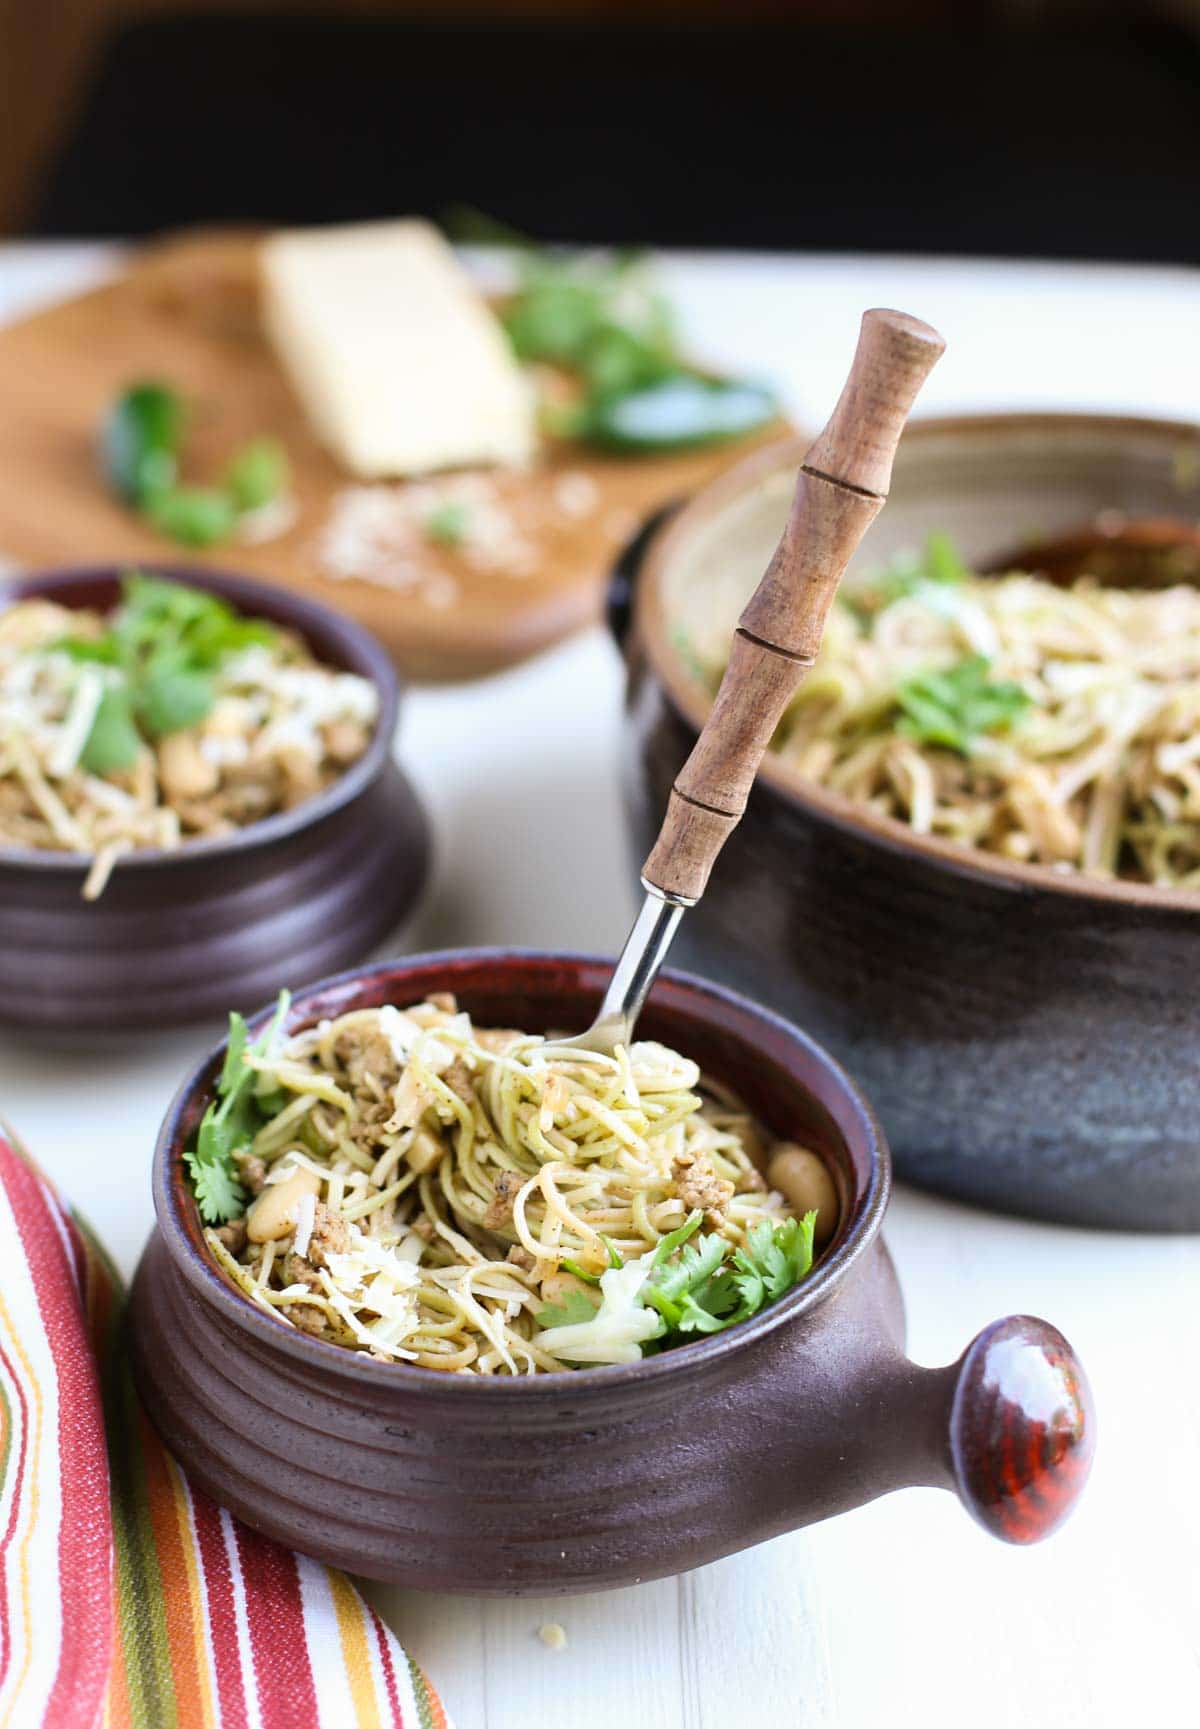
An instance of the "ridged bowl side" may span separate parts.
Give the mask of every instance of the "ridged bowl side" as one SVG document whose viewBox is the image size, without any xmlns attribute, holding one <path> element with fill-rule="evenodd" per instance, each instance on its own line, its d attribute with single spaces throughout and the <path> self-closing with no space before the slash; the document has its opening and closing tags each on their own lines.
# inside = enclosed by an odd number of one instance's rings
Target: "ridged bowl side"
<svg viewBox="0 0 1200 1729">
<path fill-rule="evenodd" d="M 98 904 L 80 898 L 84 871 L 50 875 L 0 863 L 0 1024 L 85 1036 L 162 1027 L 256 1007 L 269 995 L 355 961 L 390 934 L 415 904 L 426 874 L 429 846 L 426 820 L 407 778 L 389 762 L 359 796 L 330 815 L 260 848 L 192 861 L 182 850 L 177 862 L 145 868 L 131 859 L 118 868 Z"/>
<path fill-rule="evenodd" d="M 219 1051 L 202 1063 L 171 1108 L 156 1155 L 155 1194 L 159 1226 L 139 1268 L 131 1306 L 133 1364 L 148 1413 L 195 1481 L 249 1522 L 286 1542 L 344 1567 L 415 1586 L 496 1592 L 594 1589 L 681 1570 L 910 1480 L 950 1482 L 937 1440 L 931 1467 L 925 1430 L 880 1418 L 884 1381 L 910 1373 L 899 1352 L 904 1319 L 894 1275 L 877 1236 L 887 1191 L 887 1157 L 868 1110 L 840 1070 L 799 1032 L 726 992 L 672 974 L 661 980 L 646 1015 L 645 1035 L 670 1040 L 737 1087 L 779 1133 L 786 1125 L 823 1148 L 837 1175 L 844 1215 L 831 1252 L 805 1285 L 739 1329 L 635 1365 L 521 1379 L 482 1379 L 378 1362 L 307 1337 L 260 1310 L 226 1283 L 204 1246 L 179 1157 L 209 1091 Z M 291 1025 L 388 1000 L 404 1003 L 437 988 L 452 989 L 482 1022 L 540 1027 L 580 1025 L 597 1003 L 607 964 L 587 958 L 482 952 L 397 962 L 302 994 Z M 933 1426 L 945 1423 L 940 1382 Z"/>
</svg>

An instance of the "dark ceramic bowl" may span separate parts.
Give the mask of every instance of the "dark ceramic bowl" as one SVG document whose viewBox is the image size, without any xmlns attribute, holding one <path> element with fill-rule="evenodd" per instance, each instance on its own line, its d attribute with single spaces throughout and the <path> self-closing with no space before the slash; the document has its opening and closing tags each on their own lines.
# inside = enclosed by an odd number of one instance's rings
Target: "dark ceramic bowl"
<svg viewBox="0 0 1200 1729">
<path fill-rule="evenodd" d="M 419 894 L 428 863 L 428 829 L 415 793 L 390 756 L 399 699 L 396 676 L 383 650 L 363 628 L 332 611 L 280 589 L 203 569 L 165 567 L 160 572 L 217 594 L 245 613 L 264 617 L 301 634 L 320 661 L 371 679 L 380 693 L 380 714 L 367 752 L 329 787 L 310 800 L 221 839 L 191 841 L 177 850 L 145 849 L 122 858 L 99 900 L 85 903 L 80 894 L 90 861 L 86 855 L 0 847 L 0 1024 L 63 1034 L 146 1031 L 250 1006 L 282 987 L 357 961 L 394 929 Z M 2 585 L 4 603 L 40 595 L 71 607 L 112 608 L 119 596 L 119 569 L 103 567 L 24 577 Z"/>
<path fill-rule="evenodd" d="M 1060 874 L 914 835 L 908 827 L 804 782 L 789 765 L 767 756 L 740 826 L 725 847 L 702 902 L 684 919 L 674 951 L 695 970 L 746 990 L 811 1030 L 859 1077 L 882 1117 L 900 1175 L 920 1185 L 999 1209 L 1068 1223 L 1168 1231 L 1200 1230 L 1200 992 L 1200 894 Z M 872 565 L 944 528 L 981 565 L 1032 536 L 1052 536 L 1112 508 L 1134 515 L 1195 516 L 1200 509 L 1200 427 L 1171 423 L 1070 415 L 1011 415 L 913 422 L 899 447 L 889 502 L 867 537 L 860 557 Z M 675 777 L 706 717 L 710 699 L 675 650 L 672 627 L 682 587 L 743 567 L 749 594 L 779 535 L 802 446 L 791 442 L 743 463 L 633 545 L 614 583 L 612 616 L 630 664 L 623 782 L 639 859 L 650 848 Z"/>
<path fill-rule="evenodd" d="M 214 1050 L 184 1083 L 161 1129 L 152 1179 L 158 1224 L 136 1276 L 131 1307 L 133 1363 L 146 1410 L 192 1478 L 246 1521 L 291 1546 L 362 1574 L 428 1588 L 502 1593 L 592 1590 L 678 1572 L 910 1484 L 954 1488 L 985 1528 L 1013 1542 L 1034 1542 L 1060 1523 L 1084 1485 L 1094 1444 L 1094 1419 L 1086 1380 L 1065 1339 L 1045 1322 L 1016 1316 L 985 1329 L 953 1367 L 929 1371 L 906 1360 L 901 1292 L 879 1232 L 889 1192 L 889 1154 L 869 1108 L 841 1069 L 804 1034 L 738 996 L 676 973 L 658 983 L 643 1017 L 644 1035 L 670 1042 L 738 1091 L 771 1129 L 818 1146 L 835 1174 L 841 1201 L 840 1229 L 814 1273 L 800 1288 L 744 1325 L 638 1364 L 524 1378 L 480 1378 L 376 1361 L 306 1336 L 258 1308 L 224 1279 L 206 1249 L 180 1157 L 210 1096 L 223 1054 Z M 588 1024 L 612 964 L 584 957 L 477 951 L 427 955 L 345 975 L 300 994 L 289 1022 L 292 1029 L 351 1010 L 451 989 L 479 1022 L 540 1030 Z"/>
</svg>

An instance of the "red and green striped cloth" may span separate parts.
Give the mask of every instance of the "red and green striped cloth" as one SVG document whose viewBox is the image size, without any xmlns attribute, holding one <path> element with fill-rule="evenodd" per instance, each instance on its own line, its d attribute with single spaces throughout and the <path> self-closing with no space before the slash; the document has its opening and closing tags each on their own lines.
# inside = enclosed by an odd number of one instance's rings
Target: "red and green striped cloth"
<svg viewBox="0 0 1200 1729">
<path fill-rule="evenodd" d="M 342 1729 L 451 1729 L 428 1679 L 345 1577 L 259 1536 L 192 1487 L 157 1439 L 140 1409 L 121 1346 L 123 1288 L 101 1248 L 10 1137 L 0 1138 L 0 1729 Z"/>
</svg>

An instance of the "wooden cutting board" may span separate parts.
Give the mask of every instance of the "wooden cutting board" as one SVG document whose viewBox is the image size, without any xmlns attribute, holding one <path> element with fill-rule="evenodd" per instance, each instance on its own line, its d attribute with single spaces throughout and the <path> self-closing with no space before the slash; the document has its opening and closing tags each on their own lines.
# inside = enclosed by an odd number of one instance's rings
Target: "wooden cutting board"
<svg viewBox="0 0 1200 1729">
<path fill-rule="evenodd" d="M 597 618 L 612 558 L 647 513 L 696 487 L 763 437 L 704 453 L 636 461 L 600 457 L 574 449 L 549 449 L 535 471 L 493 475 L 496 503 L 524 547 L 521 571 L 490 569 L 419 537 L 419 555 L 381 581 L 330 578 L 320 552 L 336 496 L 354 483 L 316 441 L 259 327 L 255 234 L 207 232 L 161 242 L 140 254 L 119 280 L 0 330 L 0 556 L 30 568 L 116 561 L 207 563 L 284 584 L 349 612 L 377 634 L 409 677 L 467 677 L 514 663 Z M 185 452 L 185 479 L 211 480 L 239 444 L 262 433 L 277 436 L 287 448 L 295 485 L 297 516 L 285 533 L 258 545 L 231 543 L 199 554 L 165 540 L 110 495 L 99 476 L 96 431 L 115 394 L 134 381 L 158 377 L 180 389 L 194 410 Z"/>
</svg>

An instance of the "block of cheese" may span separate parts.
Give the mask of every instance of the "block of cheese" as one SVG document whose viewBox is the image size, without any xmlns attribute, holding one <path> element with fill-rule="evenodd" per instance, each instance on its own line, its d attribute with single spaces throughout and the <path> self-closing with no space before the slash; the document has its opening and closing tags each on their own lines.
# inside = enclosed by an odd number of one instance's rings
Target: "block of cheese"
<svg viewBox="0 0 1200 1729">
<path fill-rule="evenodd" d="M 440 234 L 425 222 L 405 220 L 275 234 L 264 242 L 261 261 L 264 317 L 270 337 L 319 438 L 346 468 L 363 479 L 402 476 L 449 468 L 496 464 L 523 465 L 534 455 L 536 433 L 533 395 L 510 350 L 505 334 Z"/>
</svg>

